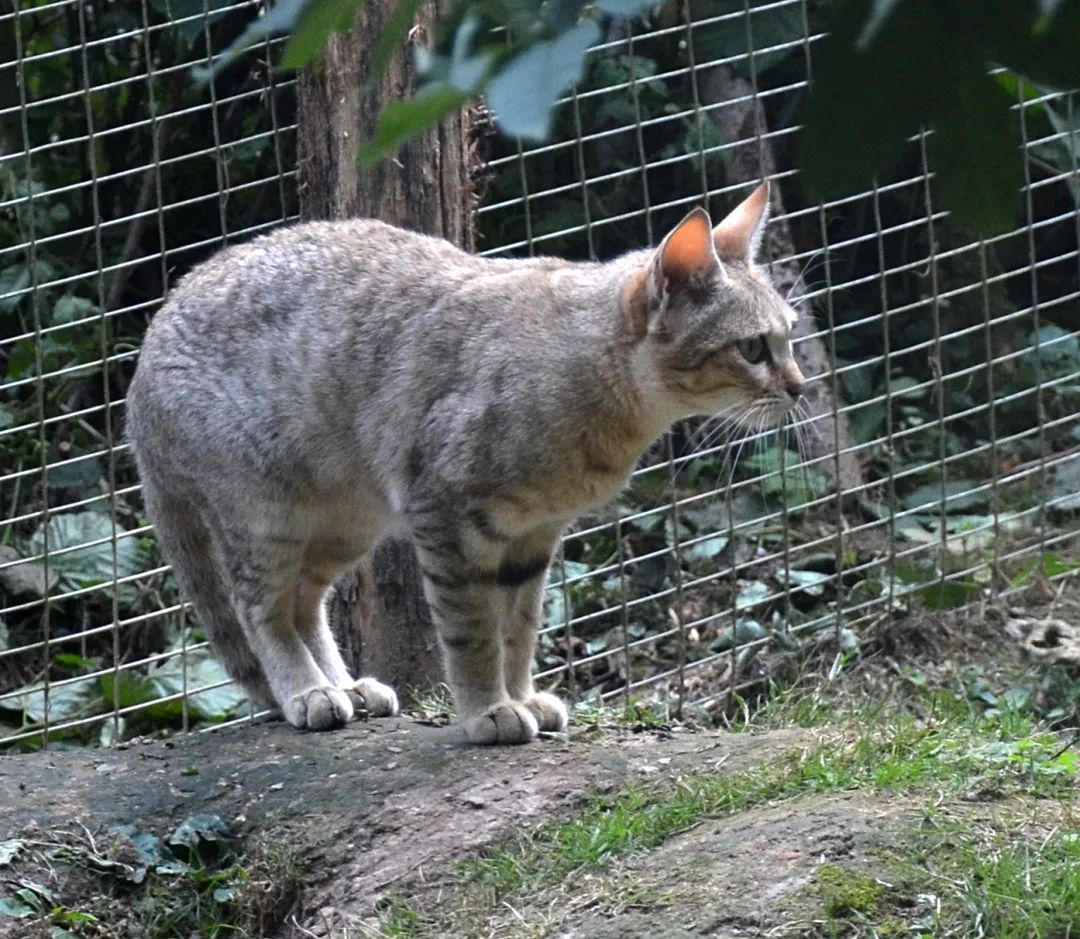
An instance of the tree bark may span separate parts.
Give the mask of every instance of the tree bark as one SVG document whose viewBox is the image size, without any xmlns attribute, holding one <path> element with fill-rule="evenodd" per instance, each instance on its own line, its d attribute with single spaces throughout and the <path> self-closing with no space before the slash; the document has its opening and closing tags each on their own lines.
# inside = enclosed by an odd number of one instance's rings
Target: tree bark
<svg viewBox="0 0 1080 939">
<path fill-rule="evenodd" d="M 819 464 L 841 493 L 862 484 L 862 474 L 854 452 L 844 452 L 852 445 L 846 415 L 839 412 L 842 402 L 834 392 L 831 378 L 832 364 L 824 342 L 814 334 L 818 327 L 809 303 L 795 303 L 799 316 L 793 331 L 797 357 L 808 378 L 818 378 L 807 383 L 805 403 L 811 418 L 806 444 L 810 451 L 803 457 L 823 461 Z M 765 136 L 768 130 L 763 109 L 753 93 L 753 85 L 726 66 L 717 66 L 705 71 L 698 81 L 702 106 L 719 105 L 708 112 L 724 142 L 744 142 L 726 152 L 727 179 L 733 183 L 757 181 L 776 175 L 776 161 L 769 141 Z M 774 220 L 767 228 L 763 253 L 772 260 L 773 283 L 782 295 L 798 297 L 806 292 L 799 264 L 790 259 L 795 252 L 791 229 L 785 217 L 780 188 L 771 186 L 771 215 Z"/>
<path fill-rule="evenodd" d="M 299 188 L 301 215 L 307 220 L 368 216 L 440 237 L 471 250 L 473 196 L 470 186 L 466 117 L 461 112 L 431 130 L 408 141 L 396 156 L 369 169 L 361 168 L 357 158 L 358 145 L 373 137 L 378 116 L 385 104 L 412 96 L 416 83 L 412 45 L 422 42 L 439 15 L 440 0 L 428 0 L 422 5 L 408 39 L 381 76 L 373 73 L 374 40 L 381 34 L 394 5 L 392 0 L 371 0 L 361 8 L 351 31 L 330 38 L 320 64 L 303 70 L 299 76 Z M 441 657 L 427 604 L 423 597 L 414 549 L 407 540 L 384 540 L 356 569 L 338 582 L 328 601 L 328 617 L 348 663 L 356 674 L 373 675 L 400 688 L 428 687 L 443 678 Z"/>
</svg>

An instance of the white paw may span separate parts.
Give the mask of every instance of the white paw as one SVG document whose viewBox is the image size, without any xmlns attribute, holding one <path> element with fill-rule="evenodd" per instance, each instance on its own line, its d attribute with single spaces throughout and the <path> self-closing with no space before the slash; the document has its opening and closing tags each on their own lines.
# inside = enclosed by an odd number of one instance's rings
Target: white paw
<svg viewBox="0 0 1080 939">
<path fill-rule="evenodd" d="M 398 699 L 394 690 L 389 686 L 380 682 L 373 678 L 368 677 L 359 679 L 342 689 L 350 698 L 357 711 L 365 711 L 369 717 L 381 717 L 398 715 L 400 709 Z"/>
<path fill-rule="evenodd" d="M 488 745 L 525 743 L 536 738 L 539 727 L 533 714 L 522 702 L 508 701 L 490 707 L 478 715 L 468 718 L 464 723 L 465 736 L 470 743 Z"/>
<path fill-rule="evenodd" d="M 564 703 L 558 697 L 546 692 L 538 692 L 528 698 L 523 702 L 536 719 L 540 731 L 557 732 L 565 732 L 568 722 L 568 711 Z"/>
<path fill-rule="evenodd" d="M 285 719 L 293 726 L 299 729 L 326 730 L 341 726 L 353 717 L 354 709 L 348 695 L 339 689 L 327 685 L 311 688 L 293 696 L 282 708 Z"/>
</svg>

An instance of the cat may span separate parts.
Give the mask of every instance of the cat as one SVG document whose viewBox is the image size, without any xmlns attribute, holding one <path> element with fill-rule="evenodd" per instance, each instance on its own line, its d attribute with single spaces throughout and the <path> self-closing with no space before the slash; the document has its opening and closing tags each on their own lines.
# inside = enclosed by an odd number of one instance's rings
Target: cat
<svg viewBox="0 0 1080 939">
<path fill-rule="evenodd" d="M 372 677 L 352 678 L 326 624 L 322 601 L 330 585 L 388 532 L 407 533 L 415 546 L 465 739 L 480 744 L 520 743 L 567 727 L 568 709 L 558 697 L 534 688 L 531 672 L 548 566 L 562 531 L 578 514 L 609 501 L 623 488 L 641 453 L 675 421 L 693 415 L 753 413 L 757 423 L 776 425 L 789 413 L 805 384 L 789 343 L 795 314 L 754 262 L 770 199 L 765 182 L 714 228 L 705 210 L 696 207 L 652 250 L 640 250 L 605 263 L 574 263 L 556 259 L 484 259 L 464 253 L 446 242 L 370 220 L 301 223 L 224 250 L 184 276 L 149 326 L 127 400 L 127 430 L 160 546 L 223 664 L 258 704 L 277 709 L 295 728 L 321 730 L 343 725 L 359 706 L 375 717 L 398 713 L 396 693 Z"/>
</svg>

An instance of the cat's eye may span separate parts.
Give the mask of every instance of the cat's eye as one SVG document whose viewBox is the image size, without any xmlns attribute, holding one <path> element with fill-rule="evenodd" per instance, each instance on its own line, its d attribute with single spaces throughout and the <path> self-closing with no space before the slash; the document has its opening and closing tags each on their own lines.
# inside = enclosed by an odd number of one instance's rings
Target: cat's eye
<svg viewBox="0 0 1080 939">
<path fill-rule="evenodd" d="M 751 338 L 740 340 L 737 345 L 739 352 L 746 361 L 751 364 L 756 364 L 765 360 L 768 353 L 768 349 L 765 337 L 760 335 Z"/>
</svg>

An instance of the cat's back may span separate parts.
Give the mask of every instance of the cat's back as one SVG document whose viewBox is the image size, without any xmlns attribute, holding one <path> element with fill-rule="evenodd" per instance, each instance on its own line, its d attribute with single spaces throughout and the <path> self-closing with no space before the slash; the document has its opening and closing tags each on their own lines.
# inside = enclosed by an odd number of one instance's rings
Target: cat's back
<svg viewBox="0 0 1080 939">
<path fill-rule="evenodd" d="M 230 328 L 250 335 L 253 327 L 265 328 L 291 319 L 324 317 L 339 323 L 352 305 L 375 293 L 416 298 L 438 284 L 443 289 L 468 276 L 478 260 L 443 240 L 400 229 L 372 219 L 350 220 L 309 222 L 282 228 L 246 243 L 224 249 L 189 272 L 178 284 L 151 324 L 146 343 L 153 344 L 155 334 L 183 322 L 187 336 L 212 335 L 219 343 Z"/>
</svg>

